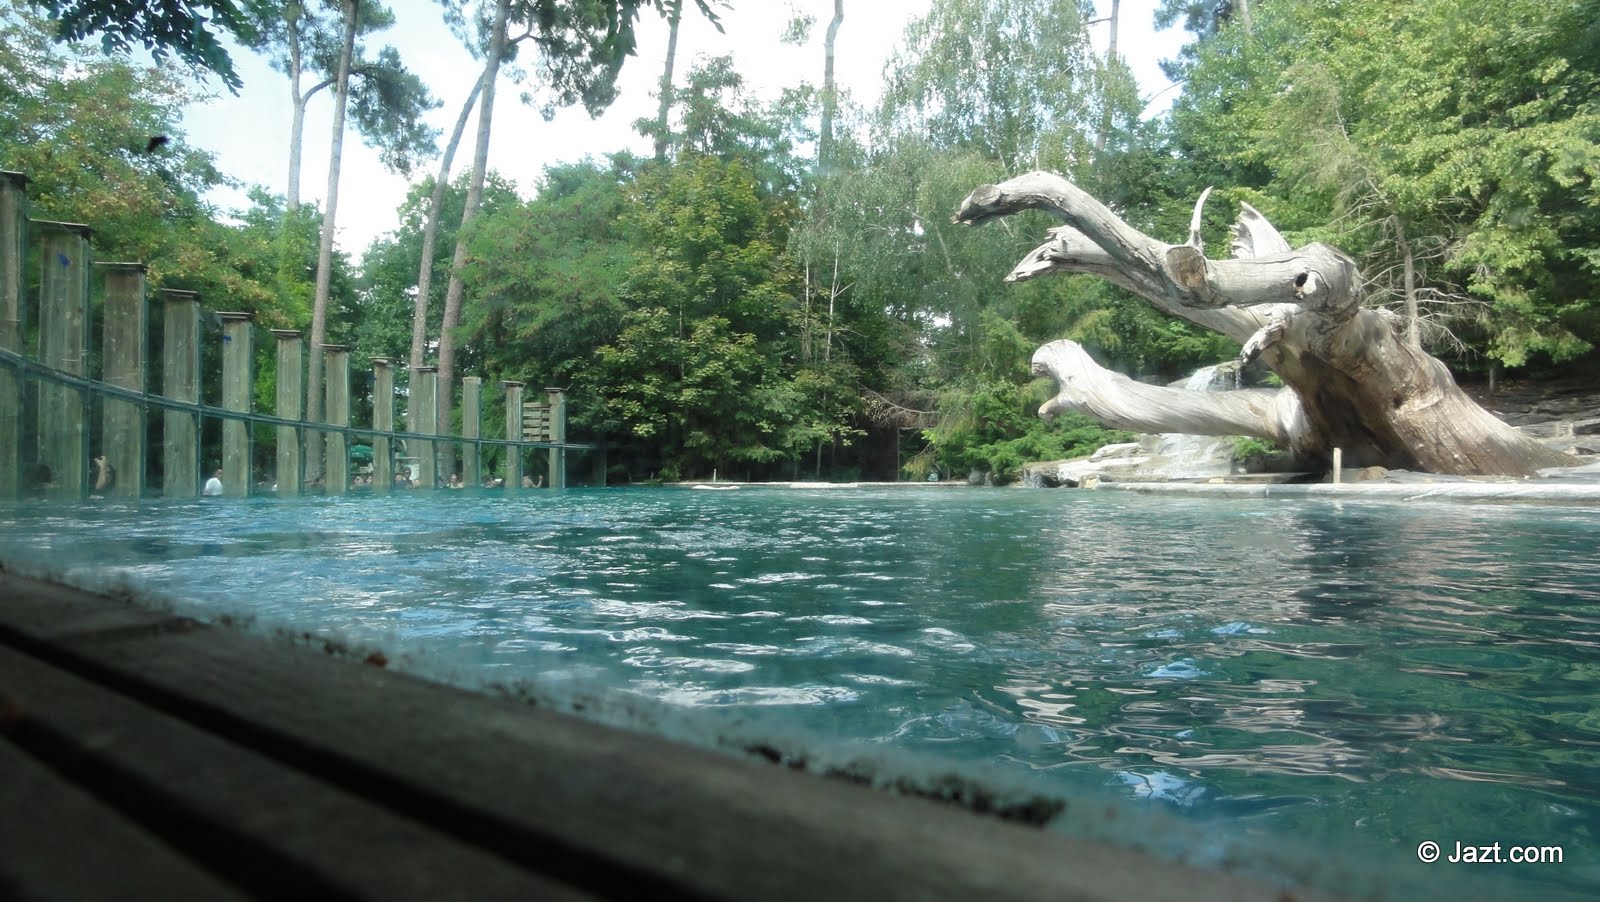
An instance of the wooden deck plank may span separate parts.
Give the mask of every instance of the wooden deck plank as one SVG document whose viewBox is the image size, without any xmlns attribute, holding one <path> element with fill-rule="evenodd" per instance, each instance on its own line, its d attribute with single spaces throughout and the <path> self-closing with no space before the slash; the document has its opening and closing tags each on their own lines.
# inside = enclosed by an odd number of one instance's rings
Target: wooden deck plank
<svg viewBox="0 0 1600 902">
<path fill-rule="evenodd" d="M 47 642 L 68 666 L 180 718 L 506 857 L 598 894 L 720 899 L 972 899 L 1179 900 L 1316 899 L 1317 894 L 1187 867 L 1099 842 L 1062 837 L 922 800 L 903 798 L 481 696 L 221 628 L 196 632 L 144 631 L 58 633 Z M 40 620 L 26 585 L 7 586 L 1 576 L 0 641 L 46 642 L 26 624 Z M 96 600 L 57 598 L 52 603 L 65 618 Z"/>
<path fill-rule="evenodd" d="M 68 776 L 121 806 L 126 818 L 216 867 L 221 875 L 243 888 L 266 895 L 436 900 L 588 898 L 492 855 L 318 781 L 72 675 L 0 645 L 0 705 L 11 713 L 3 732 L 19 747 L 61 765 Z"/>
<path fill-rule="evenodd" d="M 17 576 L 0 568 L 0 600 L 6 601 L 0 627 L 8 626 L 22 634 L 43 640 L 64 639 L 69 637 L 144 631 L 199 629 L 205 626 L 195 621 L 138 605 L 127 599 L 92 595 L 65 586 Z"/>
<path fill-rule="evenodd" d="M 119 902 L 130 899 L 162 899 L 177 902 L 222 902 L 248 898 L 177 853 L 74 784 L 60 777 L 8 742 L 0 740 L 0 898 L 22 902 Z"/>
</svg>

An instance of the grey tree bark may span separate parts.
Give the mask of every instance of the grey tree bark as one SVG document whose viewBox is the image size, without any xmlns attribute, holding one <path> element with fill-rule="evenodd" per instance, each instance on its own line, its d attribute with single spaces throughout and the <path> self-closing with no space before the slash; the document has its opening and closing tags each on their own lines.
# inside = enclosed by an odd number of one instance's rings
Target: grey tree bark
<svg viewBox="0 0 1600 902">
<path fill-rule="evenodd" d="M 288 172 L 286 192 L 286 209 L 292 213 L 298 209 L 300 202 L 300 181 L 304 125 L 307 106 L 315 94 L 333 83 L 333 79 L 324 79 L 302 93 L 301 86 L 304 75 L 303 54 L 300 38 L 298 20 L 290 19 L 286 25 L 289 54 L 287 64 L 291 93 L 291 121 Z"/>
<path fill-rule="evenodd" d="M 824 50 L 825 57 L 821 116 L 818 145 L 818 166 L 823 175 L 829 174 L 833 162 L 831 158 L 834 140 L 834 123 L 838 102 L 837 89 L 834 72 L 836 39 L 844 17 L 843 0 L 834 0 L 834 14 L 825 35 Z"/>
<path fill-rule="evenodd" d="M 1107 20 L 1109 24 L 1109 38 L 1107 55 L 1104 67 L 1106 71 L 1102 86 L 1102 102 L 1104 106 L 1100 126 L 1097 132 L 1094 145 L 1097 159 L 1103 152 L 1112 124 L 1112 108 L 1109 95 L 1110 79 L 1110 71 L 1118 62 L 1118 48 L 1120 0 L 1111 0 L 1111 9 Z"/>
<path fill-rule="evenodd" d="M 1342 448 L 1347 467 L 1378 465 L 1452 474 L 1530 476 L 1541 468 L 1571 465 L 1577 461 L 1520 433 L 1478 406 L 1458 387 L 1445 365 L 1405 338 L 1403 318 L 1363 305 L 1363 283 L 1354 261 L 1336 249 L 1316 242 L 1294 250 L 1259 212 L 1244 204 L 1234 230 L 1232 259 L 1207 259 L 1200 238 L 1200 213 L 1209 190 L 1197 201 L 1187 243 L 1171 246 L 1139 232 L 1081 189 L 1056 175 L 1036 171 L 1001 184 L 980 186 L 962 203 L 955 220 L 976 225 L 1030 208 L 1054 212 L 1066 221 L 1005 277 L 1012 282 L 1057 273 L 1089 273 L 1108 279 L 1165 312 L 1239 340 L 1244 359 L 1259 357 L 1284 381 L 1283 389 L 1201 393 L 1143 385 L 1098 367 L 1074 342 L 1054 341 L 1034 354 L 1034 370 L 1055 377 L 1060 392 L 1040 410 L 1042 416 L 1078 410 L 1114 428 L 1207 435 L 1246 435 L 1275 442 L 1308 464 L 1326 464 L 1334 448 Z"/>
<path fill-rule="evenodd" d="M 434 251 L 443 201 L 454 159 L 470 115 L 480 95 L 484 83 L 481 79 L 475 82 L 463 106 L 443 155 L 430 199 L 428 218 L 424 228 L 417 292 L 414 308 L 413 331 L 409 363 L 411 368 L 422 366 L 425 355 L 427 315 L 431 285 Z"/>
<path fill-rule="evenodd" d="M 343 0 L 343 41 L 335 88 L 336 92 L 327 189 L 316 276 L 307 383 L 307 421 L 320 423 L 324 409 L 322 351 L 326 338 L 327 309 L 331 291 L 331 274 L 342 152 L 350 73 L 353 55 L 359 0 Z M 319 433 L 306 443 L 305 476 L 309 482 L 321 478 L 323 467 L 323 444 Z"/>
<path fill-rule="evenodd" d="M 508 29 L 511 7 L 511 0 L 498 0 L 484 69 L 481 79 L 481 94 L 474 158 L 462 220 L 458 231 L 444 307 L 440 338 L 437 380 L 438 434 L 449 434 L 453 412 L 453 385 L 455 374 L 455 329 L 459 326 L 464 290 L 462 271 L 465 265 L 470 227 L 477 214 L 483 192 L 491 134 L 496 82 L 509 45 Z M 454 464 L 446 444 L 441 452 L 441 465 L 448 468 Z"/>
<path fill-rule="evenodd" d="M 658 161 L 666 161 L 669 142 L 669 115 L 673 99 L 673 79 L 677 44 L 682 16 L 682 0 L 673 0 L 668 14 L 669 28 L 669 37 L 663 73 L 659 85 L 659 102 L 654 143 L 654 158 Z"/>
</svg>

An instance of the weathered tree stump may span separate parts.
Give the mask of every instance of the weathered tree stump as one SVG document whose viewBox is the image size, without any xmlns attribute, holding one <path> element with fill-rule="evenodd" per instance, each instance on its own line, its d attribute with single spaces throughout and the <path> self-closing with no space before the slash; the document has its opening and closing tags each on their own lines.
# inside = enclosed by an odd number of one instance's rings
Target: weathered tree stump
<svg viewBox="0 0 1600 902">
<path fill-rule="evenodd" d="M 1259 356 L 1283 381 L 1283 389 L 1197 392 L 1143 385 L 1097 366 L 1077 344 L 1062 340 L 1046 345 L 1033 356 L 1034 372 L 1054 376 L 1060 393 L 1040 410 L 1042 416 L 1077 410 L 1111 427 L 1138 431 L 1250 436 L 1273 441 L 1307 464 L 1325 466 L 1335 448 L 1342 448 L 1346 467 L 1382 466 L 1452 474 L 1531 476 L 1542 468 L 1576 464 L 1574 459 L 1525 436 L 1481 408 L 1457 386 L 1445 365 L 1405 339 L 1400 316 L 1364 305 L 1363 283 L 1353 259 L 1320 242 L 1293 249 L 1259 212 L 1242 204 L 1232 243 L 1233 260 L 1207 259 L 1198 230 L 1206 193 L 1197 201 L 1187 243 L 1172 246 L 1143 234 L 1075 185 L 1054 174 L 1035 172 L 999 184 L 978 186 L 962 204 L 954 220 L 975 225 L 1030 208 L 1055 212 L 1067 222 L 1015 267 L 1005 281 L 1019 281 L 1055 273 L 1089 273 L 1108 279 L 1165 312 L 1239 340 L 1245 360 Z"/>
</svg>

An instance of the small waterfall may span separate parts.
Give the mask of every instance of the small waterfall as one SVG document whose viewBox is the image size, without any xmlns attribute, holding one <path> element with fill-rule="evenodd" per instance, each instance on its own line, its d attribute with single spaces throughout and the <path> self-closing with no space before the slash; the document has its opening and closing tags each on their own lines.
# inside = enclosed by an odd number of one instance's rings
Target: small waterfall
<svg viewBox="0 0 1600 902">
<path fill-rule="evenodd" d="M 1231 375 L 1219 379 L 1220 369 L 1219 365 L 1210 365 L 1201 368 L 1192 373 L 1185 382 L 1183 387 L 1187 390 L 1196 391 L 1207 391 L 1229 387 L 1233 387 L 1233 380 Z"/>
<path fill-rule="evenodd" d="M 1232 471 L 1231 455 L 1227 453 L 1231 446 L 1231 439 L 1227 437 L 1162 434 L 1156 446 L 1155 454 L 1165 460 L 1162 468 L 1169 479 L 1196 478 L 1229 475 Z M 1192 391 L 1224 391 L 1238 388 L 1239 368 L 1231 367 L 1225 371 L 1216 364 L 1199 368 L 1187 378 L 1181 388 Z"/>
</svg>

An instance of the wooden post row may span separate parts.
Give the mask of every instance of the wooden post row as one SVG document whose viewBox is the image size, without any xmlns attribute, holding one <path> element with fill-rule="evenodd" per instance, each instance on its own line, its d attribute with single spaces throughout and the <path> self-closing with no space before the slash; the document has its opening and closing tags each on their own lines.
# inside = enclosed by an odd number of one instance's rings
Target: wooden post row
<svg viewBox="0 0 1600 902">
<path fill-rule="evenodd" d="M 348 347 L 340 345 L 323 345 L 326 394 L 325 419 L 328 424 L 345 429 L 350 425 L 350 380 Z M 330 496 L 346 494 L 350 485 L 348 435 L 342 431 L 327 431 L 325 448 L 325 493 Z"/>
<path fill-rule="evenodd" d="M 146 347 L 147 337 L 146 268 L 140 263 L 99 263 L 105 275 L 103 322 L 102 381 L 112 386 L 142 393 L 145 389 Z M 107 396 L 102 403 L 101 454 L 108 465 L 106 485 L 96 484 L 93 490 L 107 497 L 138 498 L 143 494 L 146 451 L 145 409 L 141 402 Z"/>
<path fill-rule="evenodd" d="M 27 213 L 26 177 L 16 172 L 0 171 L 0 349 L 21 356 L 24 326 L 23 317 L 24 266 L 28 224 Z M 24 487 L 23 470 L 23 436 L 24 382 L 19 372 L 8 366 L 0 366 L 0 499 L 17 498 Z"/>
<path fill-rule="evenodd" d="M 478 441 L 481 429 L 481 377 L 472 376 L 462 379 L 462 397 L 463 483 L 469 487 L 477 487 L 481 481 L 481 446 Z"/>
<path fill-rule="evenodd" d="M 99 449 L 89 448 L 91 393 L 81 387 L 23 378 L 14 365 L 0 365 L 0 498 L 17 497 L 32 484 L 54 498 L 81 499 L 96 486 L 92 456 L 105 455 L 116 481 L 102 488 L 106 496 L 141 497 L 148 468 L 146 405 L 134 399 L 103 396 Z M 26 308 L 22 301 L 30 226 L 40 234 L 39 360 L 46 366 L 76 377 L 89 379 L 91 228 L 83 224 L 28 220 L 26 176 L 0 170 L 0 350 L 23 356 Z M 148 391 L 149 315 L 145 266 L 137 263 L 101 263 L 105 278 L 103 383 L 138 394 Z M 177 402 L 198 406 L 201 394 L 200 297 L 192 291 L 162 289 L 162 396 Z M 162 413 L 161 490 L 166 497 L 196 497 L 210 473 L 201 463 L 200 413 L 168 409 Z M 350 395 L 348 348 L 325 345 L 326 423 L 343 428 L 325 431 L 327 492 L 340 495 L 348 486 Z M 253 314 L 218 312 L 222 325 L 223 409 L 250 414 L 254 387 Z M 273 330 L 278 346 L 277 417 L 287 420 L 303 420 L 304 342 L 299 331 Z M 224 495 L 245 498 L 252 492 L 252 427 L 246 420 L 224 418 L 222 463 Z M 474 485 L 481 483 L 481 377 L 463 378 L 463 480 Z M 278 426 L 275 488 L 284 497 L 300 493 L 305 473 L 305 427 Z M 436 367 L 413 369 L 408 430 L 419 435 L 439 435 Z M 394 372 L 392 360 L 374 357 L 373 429 L 382 433 L 394 429 Z M 561 390 L 548 389 L 549 405 L 542 405 L 541 440 L 565 442 L 565 402 Z M 382 435 L 373 440 L 374 491 L 390 491 L 395 478 L 393 440 Z M 506 381 L 507 440 L 523 442 L 523 383 Z M 415 441 L 418 487 L 433 488 L 439 479 L 435 441 Z M 23 448 L 25 393 L 33 380 L 38 383 L 38 448 Z M 505 486 L 519 490 L 523 474 L 520 448 L 508 448 Z M 564 449 L 550 448 L 551 486 L 565 486 Z"/>
<path fill-rule="evenodd" d="M 546 389 L 549 409 L 549 441 L 559 444 L 565 444 L 566 408 L 563 389 L 550 387 Z M 564 489 L 566 485 L 566 463 L 565 448 L 553 447 L 548 450 L 548 464 L 549 484 L 552 489 Z"/>
<path fill-rule="evenodd" d="M 276 415 L 280 418 L 299 421 L 303 415 L 304 371 L 304 341 L 299 330 L 276 330 L 271 331 L 277 342 L 277 356 Z M 301 428 L 280 425 L 277 429 L 275 485 L 278 497 L 292 497 L 300 494 L 303 468 Z"/>
<path fill-rule="evenodd" d="M 171 400 L 197 405 L 200 395 L 200 304 L 198 294 L 189 291 L 163 290 L 164 308 L 163 343 L 163 395 Z M 192 498 L 199 496 L 202 480 L 200 465 L 199 416 L 189 411 L 168 410 L 163 413 L 163 496 L 171 498 Z"/>
<path fill-rule="evenodd" d="M 394 421 L 394 373 L 393 362 L 390 358 L 376 357 L 372 359 L 374 376 L 372 428 L 380 432 L 393 431 Z M 394 478 L 392 441 L 388 436 L 380 435 L 373 439 L 373 476 L 372 485 L 375 492 L 386 493 L 392 491 Z"/>
<path fill-rule="evenodd" d="M 520 442 L 524 440 L 522 432 L 523 391 L 524 383 L 517 381 L 502 381 L 506 396 L 506 440 L 513 442 Z M 512 445 L 507 448 L 504 482 L 504 487 L 509 491 L 514 491 L 520 488 L 522 476 L 521 445 Z"/>
<path fill-rule="evenodd" d="M 253 314 L 240 312 L 218 312 L 223 325 L 223 409 L 247 413 L 251 411 L 253 388 Z M 252 430 L 246 421 L 228 418 L 223 421 L 223 441 L 222 480 L 224 496 L 237 498 L 248 497 L 251 491 L 252 461 L 251 447 Z"/>
<path fill-rule="evenodd" d="M 437 368 L 433 366 L 412 367 L 412 381 L 410 390 L 409 431 L 421 435 L 435 435 L 437 428 Z M 417 458 L 416 471 L 413 475 L 414 487 L 421 489 L 434 489 L 437 477 L 435 446 L 432 440 L 413 440 L 407 444 L 411 455 Z M 416 447 L 409 449 L 413 443 Z"/>
<path fill-rule="evenodd" d="M 86 225 L 40 221 L 41 240 L 40 361 L 46 366 L 80 377 L 87 377 L 90 228 Z M 41 381 L 39 388 L 39 464 L 48 497 L 80 499 L 87 495 L 89 470 L 87 414 L 89 400 L 85 391 L 71 386 Z"/>
</svg>

